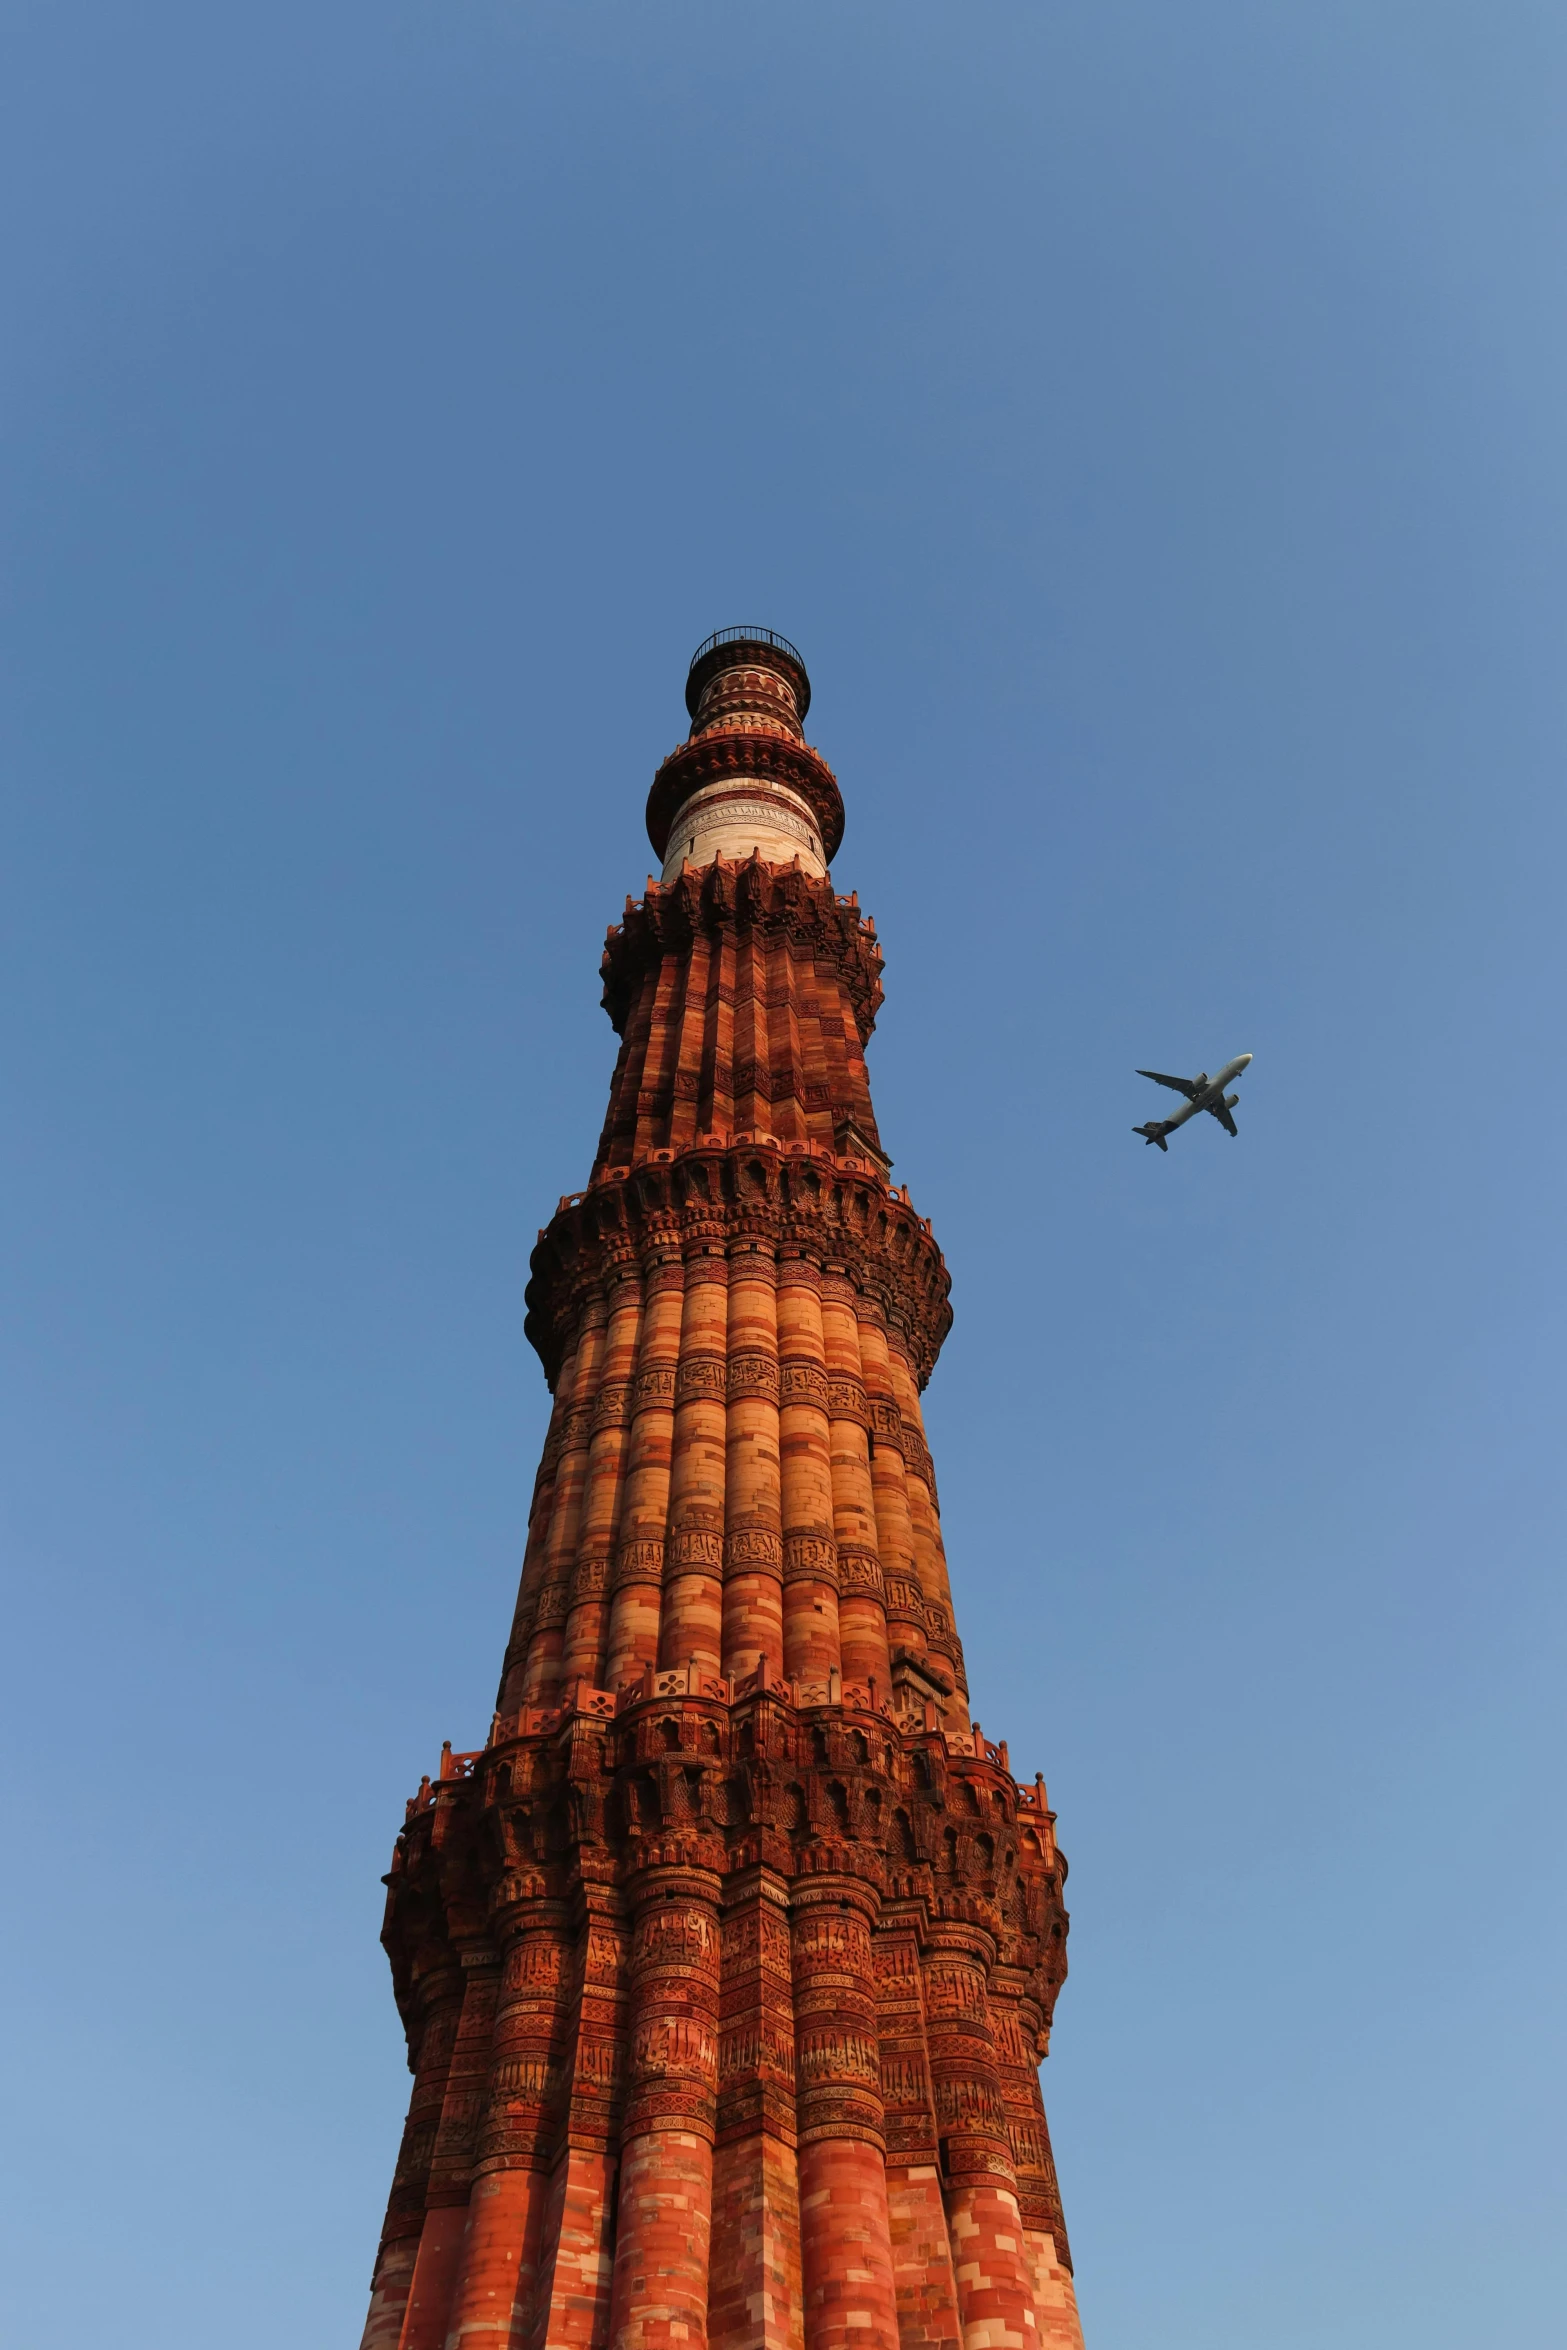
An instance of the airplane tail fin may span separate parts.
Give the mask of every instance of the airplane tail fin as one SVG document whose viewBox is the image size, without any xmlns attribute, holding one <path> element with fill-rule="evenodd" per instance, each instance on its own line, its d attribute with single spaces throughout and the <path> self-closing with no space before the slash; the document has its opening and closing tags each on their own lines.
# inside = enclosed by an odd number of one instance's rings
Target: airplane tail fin
<svg viewBox="0 0 1567 2350">
<path fill-rule="evenodd" d="M 1145 1144 L 1156 1144 L 1163 1151 L 1167 1152 L 1168 1146 L 1166 1138 L 1167 1128 L 1163 1123 L 1157 1121 L 1134 1127 L 1133 1131 L 1144 1137 Z"/>
</svg>

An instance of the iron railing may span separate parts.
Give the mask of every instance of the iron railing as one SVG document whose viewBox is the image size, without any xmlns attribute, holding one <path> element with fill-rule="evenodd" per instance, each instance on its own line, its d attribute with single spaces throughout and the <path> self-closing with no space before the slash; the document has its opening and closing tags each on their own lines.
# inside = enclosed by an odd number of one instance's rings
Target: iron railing
<svg viewBox="0 0 1567 2350">
<path fill-rule="evenodd" d="M 792 643 L 780 634 L 765 627 L 741 625 L 714 631 L 697 649 L 690 664 L 692 672 L 710 652 L 723 645 L 743 641 L 764 644 L 789 656 L 804 670 L 803 657 Z"/>
</svg>

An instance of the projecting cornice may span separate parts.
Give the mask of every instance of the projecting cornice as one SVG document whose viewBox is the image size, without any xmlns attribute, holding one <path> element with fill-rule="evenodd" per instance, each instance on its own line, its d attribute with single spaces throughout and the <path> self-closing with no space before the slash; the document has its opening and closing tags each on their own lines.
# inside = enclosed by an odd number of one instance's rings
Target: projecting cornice
<svg viewBox="0 0 1567 2350">
<path fill-rule="evenodd" d="M 710 730 L 679 746 L 657 771 L 649 794 L 646 817 L 648 837 L 659 859 L 664 859 L 676 816 L 693 794 L 712 783 L 749 777 L 781 785 L 805 801 L 814 814 L 821 832 L 824 856 L 829 863 L 842 841 L 845 821 L 843 803 L 835 776 L 815 750 L 783 732 L 749 723 Z"/>
<path fill-rule="evenodd" d="M 691 1249 L 724 1257 L 736 1249 L 761 1249 L 772 1259 L 795 1255 L 839 1270 L 903 1338 L 918 1386 L 924 1387 L 952 1321 L 949 1274 L 928 1222 L 872 1168 L 806 1143 L 783 1145 L 771 1137 L 746 1136 L 708 1140 L 685 1152 L 661 1151 L 634 1168 L 611 1168 L 584 1193 L 566 1197 L 532 1253 L 525 1330 L 554 1386 L 567 1342 L 580 1324 L 585 1306 L 625 1272 L 644 1274 L 658 1258 Z"/>
</svg>

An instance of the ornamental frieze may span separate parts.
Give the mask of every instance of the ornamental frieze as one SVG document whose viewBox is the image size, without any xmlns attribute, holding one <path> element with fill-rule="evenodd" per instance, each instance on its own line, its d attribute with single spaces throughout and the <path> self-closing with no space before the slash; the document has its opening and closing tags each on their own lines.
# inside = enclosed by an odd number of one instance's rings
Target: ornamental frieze
<svg viewBox="0 0 1567 2350">
<path fill-rule="evenodd" d="M 727 1366 L 724 1358 L 718 1355 L 689 1352 L 682 1355 L 675 1377 L 675 1401 L 677 1406 L 688 1401 L 708 1399 L 718 1401 L 725 1400 L 727 1392 Z"/>
<path fill-rule="evenodd" d="M 869 1925 L 853 1908 L 834 1913 L 812 1908 L 795 1920 L 793 1946 L 797 1966 L 813 1978 L 824 1973 L 848 1973 L 860 1978 L 870 1972 L 871 1936 Z"/>
<path fill-rule="evenodd" d="M 573 2092 L 584 2090 L 602 2096 L 613 2096 L 621 2082 L 624 2070 L 624 2052 L 618 2035 L 610 2034 L 585 2035 L 578 2042 L 573 2073 Z"/>
<path fill-rule="evenodd" d="M 826 1584 L 836 1589 L 839 1581 L 838 1547 L 831 1537 L 812 1534 L 789 1534 L 782 1543 L 782 1562 L 783 1578 L 786 1584 L 805 1582 Z"/>
<path fill-rule="evenodd" d="M 633 2078 L 640 2084 L 675 2076 L 709 2089 L 717 2084 L 717 2053 L 714 2033 L 699 2019 L 676 2016 L 656 2016 L 634 2030 L 630 2045 L 630 2067 Z"/>
<path fill-rule="evenodd" d="M 640 1537 L 623 1540 L 617 1550 L 611 1578 L 611 1589 L 618 1590 L 632 1584 L 661 1584 L 664 1570 L 665 1545 L 662 1539 Z"/>
<path fill-rule="evenodd" d="M 779 1365 L 774 1357 L 754 1352 L 730 1355 L 727 1368 L 727 1399 L 732 1402 L 754 1397 L 776 1404 L 779 1396 Z"/>
<path fill-rule="evenodd" d="M 801 2029 L 797 2034 L 798 2077 L 803 2086 L 826 2082 L 843 2087 L 858 2083 L 880 2088 L 880 2051 L 875 2038 L 842 2029 L 822 2029 Z"/>
<path fill-rule="evenodd" d="M 726 2084 L 744 2075 L 768 2072 L 780 2080 L 792 2083 L 795 2078 L 795 2047 L 792 2033 L 785 2030 L 756 2026 L 720 2033 L 719 2079 Z"/>
<path fill-rule="evenodd" d="M 939 2074 L 934 2083 L 934 2105 L 937 2122 L 943 2129 L 972 2128 L 1005 2140 L 1006 2125 L 999 2094 L 994 2082 L 977 2073 Z"/>
<path fill-rule="evenodd" d="M 672 1532 L 667 1545 L 668 1567 L 675 1572 L 684 1569 L 704 1569 L 715 1574 L 722 1573 L 725 1538 L 715 1530 L 687 1526 Z"/>
<path fill-rule="evenodd" d="M 976 1969 L 929 1963 L 924 1970 L 923 1982 L 926 2012 L 932 2018 L 984 2016 L 987 2006 L 984 1975 Z"/>
<path fill-rule="evenodd" d="M 632 1958 L 635 1965 L 676 1961 L 704 1965 L 715 1956 L 717 1945 L 716 1930 L 703 1913 L 680 1903 L 650 1906 L 641 1913 L 633 1930 Z"/>
<path fill-rule="evenodd" d="M 870 1406 L 866 1390 L 860 1381 L 834 1375 L 828 1382 L 828 1407 L 832 1417 L 850 1420 L 864 1427 L 870 1426 Z"/>
<path fill-rule="evenodd" d="M 570 1609 L 570 1590 L 567 1582 L 556 1580 L 541 1587 L 533 1619 L 534 1629 L 557 1628 L 565 1624 Z"/>
<path fill-rule="evenodd" d="M 631 1382 L 627 1381 L 606 1382 L 600 1389 L 593 1405 L 592 1424 L 595 1432 L 608 1428 L 622 1428 L 628 1425 L 630 1416 Z"/>
<path fill-rule="evenodd" d="M 625 1954 L 624 1936 L 607 1928 L 596 1927 L 590 1931 L 585 1963 L 585 1981 L 596 1985 L 617 1986 L 621 1978 Z"/>
<path fill-rule="evenodd" d="M 492 2086 L 497 2095 L 526 2104 L 541 2104 L 553 2101 L 558 2096 L 562 2078 L 560 2068 L 544 2058 L 520 2057 L 504 2060 L 497 2064 L 492 2075 Z"/>
<path fill-rule="evenodd" d="M 928 2069 L 922 2057 L 914 2054 L 891 2054 L 883 2048 L 880 2061 L 879 2084 L 884 2104 L 889 2107 L 924 2108 L 928 2103 L 931 2095 Z"/>
<path fill-rule="evenodd" d="M 715 1151 L 699 1145 L 660 1166 L 611 1174 L 582 1197 L 564 1202 L 533 1252 L 526 1331 L 555 1378 L 570 1338 L 591 1310 L 604 1310 L 603 1289 L 627 1245 L 638 1252 L 668 1244 L 669 1225 L 717 1227 L 730 1243 L 748 1235 L 776 1256 L 785 1248 L 804 1252 L 822 1266 L 840 1264 L 858 1302 L 905 1339 L 917 1383 L 924 1384 L 951 1321 L 948 1277 L 928 1228 L 901 1197 L 888 1193 L 869 1176 L 841 1173 L 828 1153 L 824 1167 L 784 1150 L 736 1144 Z M 718 1357 L 723 1384 L 714 1378 L 712 1357 L 694 1353 L 682 1356 L 675 1398 L 727 1392 L 727 1366 Z M 902 1451 L 905 1431 L 896 1405 L 880 1397 L 869 1409 L 877 1438 Z M 723 1256 L 705 1238 L 686 1264 L 686 1281 L 729 1278 Z M 563 1448 L 578 1449 L 592 1429 L 571 1412 L 563 1429 Z M 846 1380 L 839 1382 L 843 1416 L 860 1417 L 860 1397 Z M 605 1232 L 624 1216 L 626 1230 L 612 1250 Z M 698 1177 L 717 1186 L 716 1194 L 691 1191 Z"/>
<path fill-rule="evenodd" d="M 723 1539 L 723 1570 L 726 1580 L 738 1573 L 762 1572 L 775 1576 L 782 1574 L 784 1564 L 784 1542 L 776 1531 L 760 1526 L 741 1526 L 732 1531 Z"/>
<path fill-rule="evenodd" d="M 879 1596 L 884 1592 L 884 1578 L 881 1563 L 875 1553 L 867 1549 L 841 1543 L 837 1546 L 841 1593 L 863 1593 Z"/>
<path fill-rule="evenodd" d="M 878 1443 L 884 1443 L 901 1454 L 905 1443 L 904 1422 L 896 1404 L 876 1397 L 871 1404 L 871 1425 Z"/>
<path fill-rule="evenodd" d="M 894 1992 L 903 1987 L 917 1991 L 919 1979 L 919 1967 L 914 1941 L 906 1932 L 875 1934 L 872 1946 L 874 1970 L 878 1986 Z"/>
<path fill-rule="evenodd" d="M 607 1551 L 600 1550 L 580 1556 L 574 1567 L 570 1589 L 572 1607 L 602 1597 L 608 1586 L 610 1561 Z"/>
<path fill-rule="evenodd" d="M 782 1405 L 809 1405 L 825 1413 L 829 1407 L 829 1387 L 825 1369 L 816 1362 L 794 1358 L 780 1362 L 780 1401 Z"/>
</svg>

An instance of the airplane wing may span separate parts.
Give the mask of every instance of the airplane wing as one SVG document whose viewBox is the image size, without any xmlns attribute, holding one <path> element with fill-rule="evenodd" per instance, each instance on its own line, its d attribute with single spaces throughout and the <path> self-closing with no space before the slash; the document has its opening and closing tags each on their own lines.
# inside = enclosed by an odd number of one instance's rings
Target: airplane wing
<svg viewBox="0 0 1567 2350">
<path fill-rule="evenodd" d="M 1209 1112 L 1216 1117 L 1230 1135 L 1238 1137 L 1238 1131 L 1227 1103 L 1221 1101 L 1208 1104 Z"/>
<path fill-rule="evenodd" d="M 1149 1070 L 1140 1069 L 1135 1072 L 1178 1092 L 1190 1099 L 1195 1098 L 1199 1089 L 1196 1082 Z"/>
</svg>

